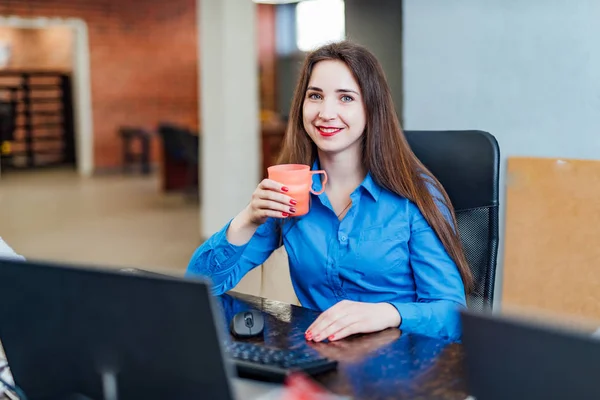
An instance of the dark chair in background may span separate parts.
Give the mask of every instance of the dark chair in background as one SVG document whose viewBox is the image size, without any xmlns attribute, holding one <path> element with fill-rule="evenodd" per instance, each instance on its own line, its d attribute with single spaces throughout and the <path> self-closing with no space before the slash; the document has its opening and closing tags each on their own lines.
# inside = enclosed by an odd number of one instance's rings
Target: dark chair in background
<svg viewBox="0 0 600 400">
<path fill-rule="evenodd" d="M 12 167 L 12 157 L 11 152 L 12 142 L 14 141 L 15 121 L 15 106 L 14 101 L 0 101 L 0 170 Z"/>
<path fill-rule="evenodd" d="M 459 233 L 463 244 L 466 257 L 474 276 L 475 286 L 469 300 L 469 307 L 476 310 L 491 309 L 493 301 L 499 234 L 499 177 L 500 151 L 497 141 L 491 134 L 481 131 L 405 131 L 406 137 L 414 153 L 442 184 L 449 196 L 456 214 Z"/>
<path fill-rule="evenodd" d="M 14 102 L 10 101 L 0 101 L 0 141 L 10 141 L 14 140 L 15 120 L 15 107 Z"/>
<path fill-rule="evenodd" d="M 152 134 L 143 128 L 135 127 L 121 127 L 119 130 L 119 135 L 122 139 L 123 163 L 123 172 L 129 172 L 132 165 L 139 164 L 142 173 L 146 175 L 150 173 L 150 160 L 151 142 Z M 136 141 L 139 143 L 139 151 L 135 152 L 133 148 Z"/>
<path fill-rule="evenodd" d="M 158 127 L 158 132 L 163 144 L 163 153 L 164 187 L 165 191 L 170 191 L 179 189 L 183 189 L 186 193 L 192 194 L 197 197 L 199 187 L 200 137 L 189 130 L 183 127 L 168 123 L 160 123 Z"/>
</svg>

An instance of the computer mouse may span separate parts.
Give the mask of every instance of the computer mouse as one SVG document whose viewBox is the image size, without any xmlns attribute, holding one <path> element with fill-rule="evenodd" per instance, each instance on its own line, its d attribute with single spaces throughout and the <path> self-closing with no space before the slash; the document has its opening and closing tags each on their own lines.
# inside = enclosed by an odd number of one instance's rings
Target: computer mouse
<svg viewBox="0 0 600 400">
<path fill-rule="evenodd" d="M 230 327 L 231 331 L 234 336 L 245 338 L 257 336 L 263 333 L 264 325 L 264 317 L 258 310 L 248 310 L 237 313 L 232 319 Z"/>
</svg>

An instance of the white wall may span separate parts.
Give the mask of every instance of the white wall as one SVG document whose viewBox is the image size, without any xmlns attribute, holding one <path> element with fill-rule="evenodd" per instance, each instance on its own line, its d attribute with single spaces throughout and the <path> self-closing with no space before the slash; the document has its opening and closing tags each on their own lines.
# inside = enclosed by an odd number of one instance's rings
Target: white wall
<svg viewBox="0 0 600 400">
<path fill-rule="evenodd" d="M 345 23 L 347 39 L 363 45 L 373 52 L 380 62 L 385 72 L 392 94 L 398 115 L 402 118 L 403 84 L 402 57 L 402 2 L 398 0 L 345 0 Z"/>
<path fill-rule="evenodd" d="M 256 4 L 248 0 L 198 0 L 199 50 L 199 88 L 200 98 L 201 144 L 201 234 L 203 238 L 207 238 L 217 231 L 247 205 L 260 179 L 259 116 L 259 103 L 256 25 Z"/>
<path fill-rule="evenodd" d="M 507 156 L 525 156 L 600 159 L 600 0 L 404 0 L 403 20 L 404 31 L 404 120 L 406 129 L 479 129 L 489 131 L 498 139 L 503 157 L 503 173 Z M 502 269 L 500 264 L 496 294 L 499 299 Z M 504 200 L 504 172 L 501 183 L 501 200 Z M 501 222 L 505 215 L 502 207 Z M 500 261 L 503 249 L 501 244 Z"/>
</svg>

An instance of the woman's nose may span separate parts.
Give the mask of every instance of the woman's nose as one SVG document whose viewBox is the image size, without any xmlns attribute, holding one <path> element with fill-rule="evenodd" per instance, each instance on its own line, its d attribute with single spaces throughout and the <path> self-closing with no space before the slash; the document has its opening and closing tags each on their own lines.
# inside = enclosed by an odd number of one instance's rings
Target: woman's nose
<svg viewBox="0 0 600 400">
<path fill-rule="evenodd" d="M 321 107 L 319 111 L 319 118 L 325 120 L 330 120 L 335 118 L 336 116 L 336 112 L 335 105 L 331 104 L 332 103 L 328 101 L 324 101 L 321 105 Z"/>
</svg>

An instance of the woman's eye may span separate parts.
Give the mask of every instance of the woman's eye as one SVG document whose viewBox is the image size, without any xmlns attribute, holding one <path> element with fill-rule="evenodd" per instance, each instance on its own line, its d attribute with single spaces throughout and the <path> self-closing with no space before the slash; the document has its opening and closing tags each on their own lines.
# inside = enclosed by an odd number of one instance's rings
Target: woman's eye
<svg viewBox="0 0 600 400">
<path fill-rule="evenodd" d="M 321 96 L 319 94 L 315 93 L 310 93 L 308 97 L 313 100 L 317 100 L 321 99 Z"/>
<path fill-rule="evenodd" d="M 343 96 L 342 96 L 341 100 L 344 102 L 349 102 L 353 101 L 353 98 L 351 96 L 345 95 Z"/>
</svg>

